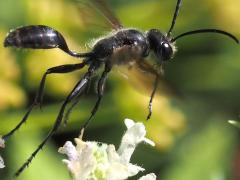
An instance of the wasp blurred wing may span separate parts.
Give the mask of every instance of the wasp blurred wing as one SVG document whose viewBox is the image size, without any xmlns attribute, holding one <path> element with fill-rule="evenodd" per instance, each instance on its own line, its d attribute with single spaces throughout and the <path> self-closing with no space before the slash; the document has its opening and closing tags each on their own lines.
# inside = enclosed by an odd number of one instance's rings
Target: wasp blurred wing
<svg viewBox="0 0 240 180">
<path fill-rule="evenodd" d="M 134 88 L 138 91 L 143 94 L 145 94 L 148 96 L 150 95 L 153 89 L 156 77 L 157 75 L 158 77 L 158 82 L 157 93 L 161 95 L 168 96 L 179 96 L 179 94 L 175 88 L 165 79 L 163 74 L 162 71 L 158 70 L 151 64 L 143 60 L 139 60 L 141 61 L 135 61 L 137 62 L 128 66 L 129 67 L 121 66 L 118 68 L 118 72 L 125 77 Z"/>
<path fill-rule="evenodd" d="M 112 29 L 117 30 L 122 28 L 123 27 L 118 19 L 108 5 L 105 0 L 75 0 L 80 3 L 78 5 L 80 15 L 81 15 L 83 21 L 86 22 L 87 25 L 94 25 L 94 23 L 97 27 L 101 27 L 106 28 L 106 24 Z M 103 19 L 101 23 L 99 23 L 99 12 L 103 18 L 104 16 L 104 21 Z M 105 24 L 104 25 L 100 24 L 102 23 L 105 22 Z"/>
</svg>

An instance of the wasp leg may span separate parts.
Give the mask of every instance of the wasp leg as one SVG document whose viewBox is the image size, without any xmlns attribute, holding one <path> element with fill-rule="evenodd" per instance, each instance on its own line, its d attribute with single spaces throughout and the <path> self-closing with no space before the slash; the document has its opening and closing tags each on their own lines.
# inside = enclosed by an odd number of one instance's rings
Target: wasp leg
<svg viewBox="0 0 240 180">
<path fill-rule="evenodd" d="M 75 100 L 71 105 L 67 111 L 64 116 L 63 122 L 65 126 L 66 126 L 70 115 L 73 109 L 78 103 L 80 100 L 80 98 L 82 94 L 79 94 L 75 99 Z M 86 88 L 88 88 L 87 86 Z"/>
<path fill-rule="evenodd" d="M 82 94 L 78 95 L 80 96 L 77 96 L 75 100 L 69 108 L 65 114 L 63 122 L 65 126 L 67 125 L 69 117 L 73 109 L 78 103 L 80 100 L 80 98 Z M 87 85 L 85 92 L 87 94 L 88 93 L 91 86 L 91 79 L 90 79 Z"/>
<path fill-rule="evenodd" d="M 72 64 L 63 65 L 54 67 L 53 67 L 47 70 L 43 76 L 40 84 L 39 90 L 36 96 L 34 104 L 39 104 L 41 107 L 43 97 L 43 93 L 46 79 L 47 75 L 54 73 L 67 73 L 75 71 L 83 68 L 86 64 L 86 62 L 82 62 L 84 63 Z"/>
<path fill-rule="evenodd" d="M 96 70 L 96 66 L 90 66 L 87 73 L 85 73 L 84 77 L 77 83 L 71 92 L 67 97 L 63 103 L 60 110 L 55 122 L 52 128 L 46 137 L 38 147 L 31 155 L 27 160 L 18 170 L 15 174 L 15 176 L 19 176 L 23 171 L 31 162 L 32 160 L 36 155 L 44 146 L 46 143 L 58 129 L 60 127 L 65 109 L 68 103 L 69 103 L 76 97 L 85 89 L 86 85 L 91 77 L 95 71 Z"/>
<path fill-rule="evenodd" d="M 83 125 L 81 129 L 86 129 L 86 128 L 96 113 L 97 111 L 103 96 L 103 95 L 105 84 L 107 77 L 107 76 L 111 69 L 110 67 L 105 66 L 105 69 L 102 74 L 98 82 L 97 86 L 97 90 L 98 98 L 91 112 L 91 115 L 90 116 L 87 120 Z"/>
<path fill-rule="evenodd" d="M 16 127 L 2 137 L 5 141 L 11 136 L 15 133 L 15 131 L 19 129 L 24 122 L 26 122 L 29 115 L 34 107 L 40 104 L 41 107 L 41 105 L 43 94 L 44 87 L 47 75 L 53 73 L 66 73 L 70 72 L 83 68 L 86 64 L 84 61 L 83 63 L 73 64 L 63 65 L 50 68 L 46 71 L 41 80 L 39 89 L 35 97 L 34 101 L 24 116 L 22 120 L 18 123 Z"/>
<path fill-rule="evenodd" d="M 158 85 L 158 77 L 157 73 L 155 79 L 154 83 L 153 88 L 150 99 L 148 107 L 149 112 L 146 120 L 149 120 L 151 118 L 152 112 L 152 102 Z"/>
<path fill-rule="evenodd" d="M 67 122 L 71 113 L 73 109 L 78 103 L 80 100 L 80 96 L 83 94 L 79 94 L 81 95 L 77 96 L 75 100 L 69 108 L 65 114 L 63 122 L 65 126 L 66 126 L 68 122 Z M 91 79 L 90 79 L 87 85 L 86 89 L 84 93 L 88 94 L 86 93 L 88 93 L 91 86 Z"/>
</svg>

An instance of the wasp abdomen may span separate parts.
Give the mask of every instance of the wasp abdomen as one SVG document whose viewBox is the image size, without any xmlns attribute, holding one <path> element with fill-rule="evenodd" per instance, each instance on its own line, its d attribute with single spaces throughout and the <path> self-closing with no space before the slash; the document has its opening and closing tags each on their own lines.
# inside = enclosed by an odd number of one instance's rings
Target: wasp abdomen
<svg viewBox="0 0 240 180">
<path fill-rule="evenodd" d="M 18 28 L 9 32 L 9 33 L 5 39 L 4 44 L 5 47 L 9 46 L 13 46 L 19 48 L 23 48 L 44 49 L 48 49 L 55 48 L 68 49 L 68 48 L 64 39 L 62 35 L 54 29 L 47 26 L 41 25 L 33 25 L 29 26 L 26 26 Z"/>
</svg>

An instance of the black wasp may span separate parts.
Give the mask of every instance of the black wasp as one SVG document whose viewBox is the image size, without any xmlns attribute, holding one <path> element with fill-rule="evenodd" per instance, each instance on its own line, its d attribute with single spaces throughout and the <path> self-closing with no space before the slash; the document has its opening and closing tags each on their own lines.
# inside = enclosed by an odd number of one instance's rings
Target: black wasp
<svg viewBox="0 0 240 180">
<path fill-rule="evenodd" d="M 78 53 L 70 50 L 63 36 L 57 31 L 50 27 L 43 25 L 33 25 L 21 27 L 11 31 L 7 36 L 4 42 L 5 47 L 11 46 L 19 48 L 45 49 L 58 48 L 62 50 L 73 57 L 82 59 L 81 63 L 63 65 L 50 68 L 46 71 L 42 78 L 39 89 L 34 101 L 20 123 L 15 128 L 2 137 L 5 141 L 16 132 L 27 119 L 34 106 L 41 105 L 43 94 L 44 86 L 47 75 L 55 73 L 69 73 L 81 69 L 86 66 L 88 66 L 88 70 L 78 82 L 62 104 L 60 111 L 52 128 L 47 136 L 29 158 L 16 173 L 17 176 L 26 168 L 35 156 L 48 140 L 59 128 L 63 120 L 66 122 L 67 118 L 65 118 L 71 111 L 74 106 L 78 103 L 80 95 L 84 92 L 94 74 L 100 67 L 104 66 L 102 73 L 97 83 L 97 92 L 98 98 L 89 118 L 81 128 L 86 128 L 86 127 L 97 111 L 103 96 L 104 88 L 107 77 L 113 66 L 120 65 L 130 66 L 134 64 L 143 71 L 152 74 L 155 78 L 149 104 L 149 113 L 146 119 L 150 118 L 152 110 L 152 101 L 158 85 L 158 82 L 161 77 L 161 67 L 163 63 L 173 58 L 175 51 L 175 41 L 181 37 L 199 33 L 216 33 L 224 35 L 239 43 L 239 41 L 236 37 L 229 33 L 218 29 L 201 29 L 189 31 L 181 34 L 175 37 L 172 37 L 172 32 L 178 15 L 182 0 L 177 0 L 177 3 L 169 31 L 165 34 L 157 29 L 150 29 L 149 31 L 145 32 L 132 28 L 125 28 L 114 15 L 112 11 L 108 7 L 104 0 L 91 0 L 107 19 L 115 30 L 110 35 L 97 41 L 90 52 L 84 53 Z M 147 58 L 151 52 L 155 57 L 154 62 L 149 62 Z M 72 103 L 72 104 L 65 114 L 68 103 Z"/>
</svg>

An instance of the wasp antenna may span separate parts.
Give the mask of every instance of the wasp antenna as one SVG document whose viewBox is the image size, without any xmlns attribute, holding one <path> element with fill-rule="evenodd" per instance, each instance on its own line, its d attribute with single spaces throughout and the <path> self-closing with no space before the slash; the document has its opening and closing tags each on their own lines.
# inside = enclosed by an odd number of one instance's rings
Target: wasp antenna
<svg viewBox="0 0 240 180">
<path fill-rule="evenodd" d="M 201 33 L 216 33 L 221 34 L 227 36 L 232 39 L 237 43 L 240 44 L 239 39 L 233 35 L 225 31 L 216 29 L 197 29 L 199 30 L 195 30 L 183 33 L 177 36 L 171 40 L 171 42 L 175 42 L 178 39 L 184 36 L 185 36 Z"/>
<path fill-rule="evenodd" d="M 176 6 L 173 18 L 171 24 L 171 26 L 167 34 L 168 38 L 169 37 L 173 29 L 176 22 L 177 17 L 179 13 L 180 7 L 182 3 L 182 0 L 178 0 Z"/>
</svg>

